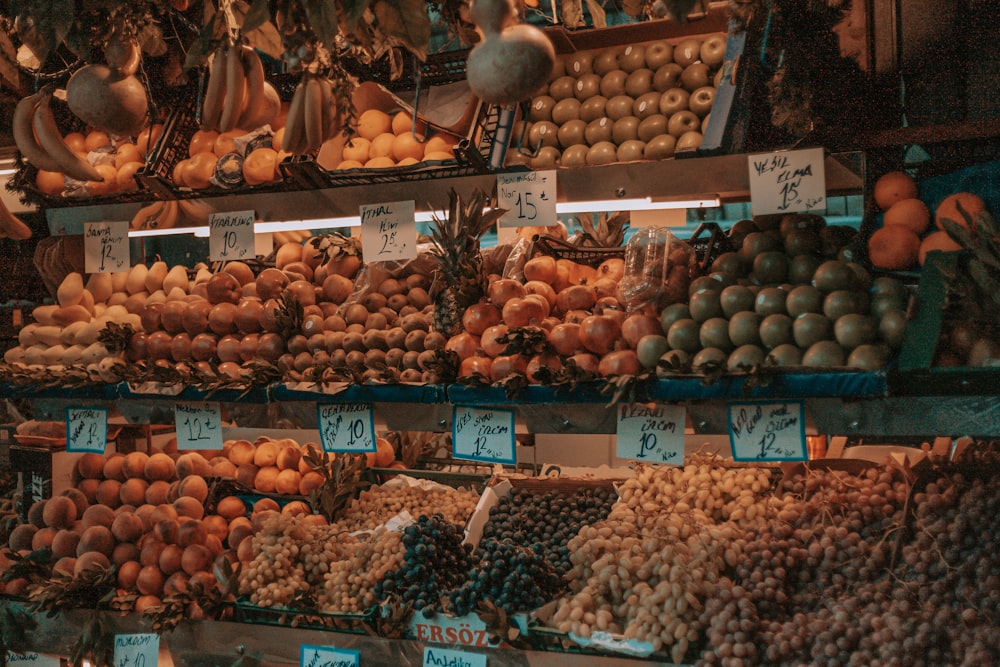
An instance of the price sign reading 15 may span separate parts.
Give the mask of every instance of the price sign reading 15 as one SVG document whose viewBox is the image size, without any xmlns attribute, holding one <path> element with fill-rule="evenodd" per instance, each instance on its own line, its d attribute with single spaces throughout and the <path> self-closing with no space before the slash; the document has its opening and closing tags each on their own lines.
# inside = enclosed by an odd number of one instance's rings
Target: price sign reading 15
<svg viewBox="0 0 1000 667">
<path fill-rule="evenodd" d="M 377 451 L 375 435 L 373 411 L 371 405 L 359 404 L 337 404 L 333 405 L 318 405 L 318 417 L 321 440 L 324 451 L 329 452 L 364 453 Z"/>
<path fill-rule="evenodd" d="M 684 406 L 656 404 L 631 404 L 619 406 L 616 435 L 616 456 L 645 462 L 678 465 L 683 465 L 686 412 Z"/>
<path fill-rule="evenodd" d="M 733 403 L 728 406 L 729 433 L 734 461 L 807 461 L 804 405 L 800 402 L 761 401 L 745 403 Z"/>
<path fill-rule="evenodd" d="M 498 207 L 507 211 L 500 220 L 500 227 L 545 226 L 551 226 L 556 224 L 558 220 L 556 210 L 557 185 L 556 170 L 515 173 L 502 173 L 497 176 Z"/>
<path fill-rule="evenodd" d="M 752 214 L 757 215 L 814 211 L 826 209 L 826 187 L 824 153 L 822 148 L 809 149 L 749 155 L 748 160 Z"/>
<path fill-rule="evenodd" d="M 222 261 L 241 260 L 255 256 L 254 222 L 255 211 L 247 211 L 214 213 L 210 215 L 209 221 L 210 233 L 210 258 L 215 261 Z"/>
<path fill-rule="evenodd" d="M 178 450 L 198 449 L 211 450 L 223 450 L 221 409 L 219 403 L 176 403 L 175 408 L 175 425 Z"/>
<path fill-rule="evenodd" d="M 96 222 L 84 223 L 85 269 L 86 273 L 108 273 L 125 271 L 130 268 L 130 250 L 127 236 L 129 223 L 125 220 L 115 222 Z"/>
</svg>

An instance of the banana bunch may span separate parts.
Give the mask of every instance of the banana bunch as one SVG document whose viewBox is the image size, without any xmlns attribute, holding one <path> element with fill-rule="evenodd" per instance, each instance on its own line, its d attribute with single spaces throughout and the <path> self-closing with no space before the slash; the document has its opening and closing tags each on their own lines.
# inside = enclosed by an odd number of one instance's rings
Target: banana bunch
<svg viewBox="0 0 1000 667">
<path fill-rule="evenodd" d="M 318 150 L 324 142 L 337 134 L 341 130 L 336 98 L 334 94 L 332 82 L 326 77 L 309 72 L 306 72 L 295 90 L 290 103 L 282 140 L 282 149 L 287 152 L 298 155 Z"/>
<path fill-rule="evenodd" d="M 166 229 L 178 226 L 182 227 L 203 226 L 208 225 L 210 215 L 216 210 L 204 202 L 197 200 L 183 200 L 175 200 L 155 201 L 141 208 L 133 217 L 130 223 L 130 228 L 134 230 Z"/>
<path fill-rule="evenodd" d="M 289 242 L 300 243 L 311 237 L 311 233 L 307 230 L 287 230 L 289 231 L 273 232 L 272 235 L 273 243 L 276 248 Z"/>
<path fill-rule="evenodd" d="M 215 52 L 209 68 L 209 77 L 204 96 L 200 126 L 202 130 L 224 132 L 238 128 L 252 130 L 270 122 L 280 112 L 281 102 L 276 89 L 266 80 L 263 65 L 257 52 L 248 45 L 237 44 L 219 47 Z"/>
<path fill-rule="evenodd" d="M 47 86 L 38 92 L 19 101 L 15 108 L 12 120 L 12 131 L 16 146 L 25 160 L 39 169 L 49 171 L 62 172 L 75 179 L 82 181 L 103 181 L 102 175 L 82 157 L 72 151 L 65 142 L 55 120 L 50 104 L 53 90 Z"/>
<path fill-rule="evenodd" d="M 10 238 L 14 240 L 25 240 L 31 237 L 32 233 L 31 229 L 21 220 L 10 211 L 1 198 L 0 201 L 0 238 Z"/>
</svg>

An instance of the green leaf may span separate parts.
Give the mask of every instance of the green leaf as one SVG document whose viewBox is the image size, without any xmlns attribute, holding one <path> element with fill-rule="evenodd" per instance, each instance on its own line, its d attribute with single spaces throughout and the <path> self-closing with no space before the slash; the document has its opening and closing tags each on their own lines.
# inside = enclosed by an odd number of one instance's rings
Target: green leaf
<svg viewBox="0 0 1000 667">
<path fill-rule="evenodd" d="M 283 48 L 281 42 L 281 37 L 275 25 L 270 22 L 265 22 L 249 32 L 244 31 L 244 35 L 251 46 L 258 51 L 267 55 L 276 60 L 280 60 L 283 52 Z"/>
<path fill-rule="evenodd" d="M 242 32 L 245 34 L 259 27 L 268 22 L 270 18 L 269 6 L 267 0 L 252 0 L 242 24 Z"/>
<path fill-rule="evenodd" d="M 304 0 L 302 4 L 306 13 L 307 21 L 320 41 L 330 49 L 336 44 L 339 31 L 337 8 L 336 4 L 328 0 Z"/>
<path fill-rule="evenodd" d="M 221 39 L 226 30 L 225 18 L 222 12 L 206 12 L 205 22 L 198 39 L 191 43 L 184 64 L 186 70 L 203 66 L 213 49 L 213 43 Z M 212 3 L 206 3 L 209 7 Z"/>
<path fill-rule="evenodd" d="M 74 2 L 70 0 L 28 0 L 20 5 L 15 25 L 21 41 L 28 46 L 43 65 L 49 56 L 63 41 L 69 33 L 73 23 L 75 12 Z"/>
<path fill-rule="evenodd" d="M 422 60 L 426 59 L 430 39 L 431 23 L 425 0 L 376 0 L 373 7 L 377 20 L 378 29 L 388 38 L 396 41 Z"/>
</svg>

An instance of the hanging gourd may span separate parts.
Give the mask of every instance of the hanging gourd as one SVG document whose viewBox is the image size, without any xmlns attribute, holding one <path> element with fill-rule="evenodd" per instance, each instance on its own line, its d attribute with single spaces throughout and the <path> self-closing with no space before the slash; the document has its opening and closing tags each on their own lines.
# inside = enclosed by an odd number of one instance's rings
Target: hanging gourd
<svg viewBox="0 0 1000 667">
<path fill-rule="evenodd" d="M 145 127 L 148 108 L 146 89 L 135 75 L 141 59 L 140 49 L 134 41 L 115 33 L 109 41 L 105 51 L 106 64 L 97 63 L 84 66 L 73 74 L 66 86 L 66 101 L 71 111 L 88 125 L 117 136 L 135 136 Z"/>
</svg>

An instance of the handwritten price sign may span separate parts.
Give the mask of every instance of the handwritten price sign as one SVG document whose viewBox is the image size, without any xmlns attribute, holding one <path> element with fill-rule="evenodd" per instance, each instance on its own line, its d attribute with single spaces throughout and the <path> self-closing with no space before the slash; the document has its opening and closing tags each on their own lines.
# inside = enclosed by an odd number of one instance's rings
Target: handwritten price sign
<svg viewBox="0 0 1000 667">
<path fill-rule="evenodd" d="M 207 450 L 223 450 L 221 409 L 219 403 L 175 403 L 175 424 L 178 450 L 202 449 Z"/>
<path fill-rule="evenodd" d="M 618 457 L 653 463 L 663 463 L 677 465 L 683 464 L 686 411 L 683 406 L 656 404 L 621 405 L 618 409 L 616 451 Z"/>
<path fill-rule="evenodd" d="M 515 418 L 513 410 L 499 409 L 480 409 L 456 406 L 453 410 L 453 454 L 454 458 L 512 465 L 516 462 L 515 449 Z"/>
<path fill-rule="evenodd" d="M 125 271 L 129 269 L 131 265 L 128 238 L 128 221 L 118 221 L 116 222 L 96 222 L 84 223 L 85 269 L 86 273 L 108 273 Z"/>
<path fill-rule="evenodd" d="M 371 405 L 359 404 L 337 404 L 335 405 L 318 405 L 318 417 L 321 440 L 324 451 L 353 453 L 376 452 L 376 446 L 373 411 Z"/>
<path fill-rule="evenodd" d="M 255 246 L 254 229 L 255 211 L 247 211 L 216 213 L 211 214 L 209 218 L 210 237 L 209 241 L 210 259 L 217 261 L 242 260 L 255 256 Z"/>
<path fill-rule="evenodd" d="M 113 658 L 115 667 L 153 667 L 158 664 L 159 642 L 159 635 L 151 633 L 141 634 L 115 634 Z"/>
<path fill-rule="evenodd" d="M 8 651 L 6 655 L 6 663 L 8 666 L 13 665 L 39 667 L 60 667 L 61 663 L 60 658 L 57 656 L 28 651 L 21 653 L 12 651 Z"/>
<path fill-rule="evenodd" d="M 66 409 L 67 439 L 66 448 L 68 452 L 82 452 L 104 454 L 107 442 L 107 408 L 77 408 L 71 407 Z"/>
<path fill-rule="evenodd" d="M 356 650 L 310 645 L 300 645 L 300 667 L 360 667 L 360 652 Z"/>
<path fill-rule="evenodd" d="M 423 657 L 423 667 L 486 667 L 487 663 L 487 655 L 471 653 L 464 651 L 453 650 L 429 647 L 425 647 Z"/>
<path fill-rule="evenodd" d="M 414 200 L 372 205 L 361 205 L 360 210 L 363 253 L 366 261 L 401 260 L 412 259 L 417 256 L 416 244 L 417 236 L 415 217 Z"/>
<path fill-rule="evenodd" d="M 728 406 L 729 435 L 734 459 L 738 461 L 807 461 L 804 405 L 800 402 L 769 402 L 733 403 Z"/>
<path fill-rule="evenodd" d="M 813 211 L 826 209 L 826 186 L 824 157 L 822 148 L 780 152 L 748 155 L 752 214 L 756 215 Z"/>
<path fill-rule="evenodd" d="M 556 170 L 498 174 L 498 206 L 508 212 L 500 219 L 500 227 L 545 226 L 555 225 L 558 220 L 556 210 L 557 185 Z"/>
</svg>

